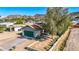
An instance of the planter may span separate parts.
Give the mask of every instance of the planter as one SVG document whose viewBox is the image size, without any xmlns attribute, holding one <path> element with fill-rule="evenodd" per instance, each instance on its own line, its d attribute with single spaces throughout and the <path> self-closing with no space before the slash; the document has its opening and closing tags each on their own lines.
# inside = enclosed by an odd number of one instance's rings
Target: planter
<svg viewBox="0 0 79 59">
<path fill-rule="evenodd" d="M 66 41 L 68 37 L 70 32 L 70 28 L 68 28 L 68 29 L 57 41 L 52 47 L 49 51 L 58 51 L 63 49 L 65 44 L 64 44 Z"/>
</svg>

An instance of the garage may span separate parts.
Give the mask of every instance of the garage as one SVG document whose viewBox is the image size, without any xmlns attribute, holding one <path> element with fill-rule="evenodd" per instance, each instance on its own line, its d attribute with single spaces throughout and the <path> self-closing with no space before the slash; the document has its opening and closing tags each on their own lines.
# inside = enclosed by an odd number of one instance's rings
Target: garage
<svg viewBox="0 0 79 59">
<path fill-rule="evenodd" d="M 22 28 L 23 32 L 22 30 L 22 36 L 26 37 L 30 37 L 35 38 L 41 35 L 41 28 L 39 26 L 35 25 L 28 25 Z"/>
<path fill-rule="evenodd" d="M 34 32 L 30 31 L 24 31 L 24 35 L 30 37 L 34 37 L 34 33 L 33 35 Z"/>
</svg>

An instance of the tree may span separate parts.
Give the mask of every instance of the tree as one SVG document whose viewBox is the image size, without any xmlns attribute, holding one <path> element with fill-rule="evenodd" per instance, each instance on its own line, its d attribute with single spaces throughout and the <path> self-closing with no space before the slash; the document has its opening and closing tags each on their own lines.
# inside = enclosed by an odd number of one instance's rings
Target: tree
<svg viewBox="0 0 79 59">
<path fill-rule="evenodd" d="M 30 16 L 26 19 L 26 22 L 31 21 L 35 21 L 35 19 Z"/>
<path fill-rule="evenodd" d="M 47 25 L 45 26 L 45 30 L 47 30 L 50 34 L 57 35 L 57 34 L 60 35 L 67 29 L 70 24 L 70 21 L 71 19 L 68 13 L 68 9 L 66 8 L 60 7 L 56 7 L 52 8 L 53 7 L 49 8 L 48 7 L 47 13 L 44 20 Z"/>
<path fill-rule="evenodd" d="M 24 18 L 16 18 L 16 22 L 15 20 L 16 24 L 22 24 L 26 21 L 25 20 Z"/>
<path fill-rule="evenodd" d="M 15 22 L 15 18 L 11 18 L 13 19 L 4 19 L 6 23 L 7 22 Z"/>
</svg>

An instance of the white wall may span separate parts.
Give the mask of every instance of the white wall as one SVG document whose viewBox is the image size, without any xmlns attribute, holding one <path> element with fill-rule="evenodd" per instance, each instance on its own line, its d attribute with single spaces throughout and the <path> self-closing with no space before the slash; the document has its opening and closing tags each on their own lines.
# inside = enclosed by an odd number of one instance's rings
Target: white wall
<svg viewBox="0 0 79 59">
<path fill-rule="evenodd" d="M 15 26 L 14 31 L 18 31 L 22 28 L 20 27 L 16 27 Z"/>
</svg>

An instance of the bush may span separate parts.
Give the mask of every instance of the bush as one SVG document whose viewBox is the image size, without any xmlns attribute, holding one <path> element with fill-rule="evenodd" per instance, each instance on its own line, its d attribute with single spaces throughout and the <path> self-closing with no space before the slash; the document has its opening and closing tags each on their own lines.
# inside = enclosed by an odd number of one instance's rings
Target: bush
<svg viewBox="0 0 79 59">
<path fill-rule="evenodd" d="M 64 51 L 63 50 L 66 44 L 66 41 L 64 41 L 59 49 L 60 51 Z"/>
<path fill-rule="evenodd" d="M 7 28 L 5 26 L 0 25 L 0 32 L 2 32 Z"/>
<path fill-rule="evenodd" d="M 51 41 L 48 45 L 49 46 L 44 47 L 44 49 L 49 50 L 58 39 L 60 37 L 57 36 L 56 38 Z"/>
</svg>

